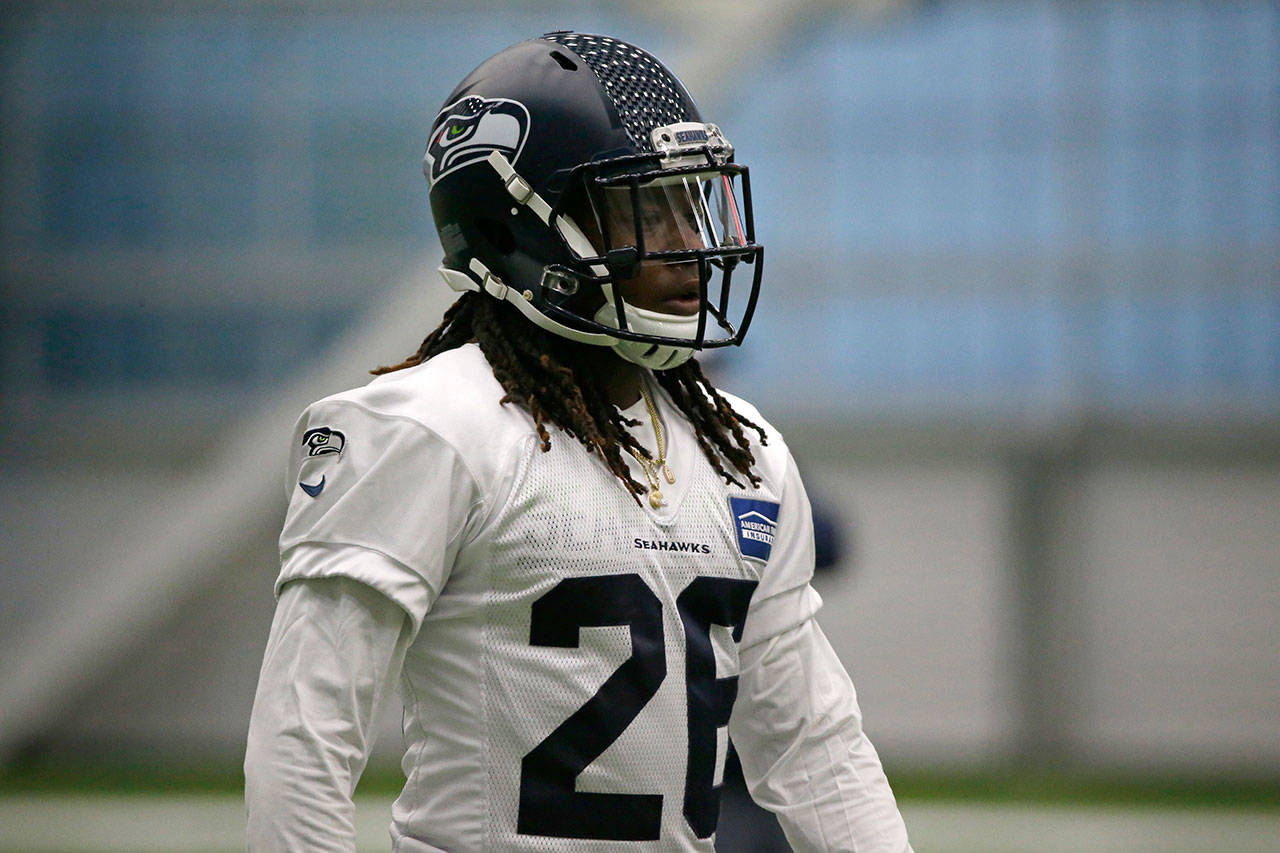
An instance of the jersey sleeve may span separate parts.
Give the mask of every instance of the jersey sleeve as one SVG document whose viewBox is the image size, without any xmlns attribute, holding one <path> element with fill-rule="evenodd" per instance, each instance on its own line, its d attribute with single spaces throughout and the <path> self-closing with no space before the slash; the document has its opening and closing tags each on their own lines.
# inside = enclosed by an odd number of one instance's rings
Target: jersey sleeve
<svg viewBox="0 0 1280 853">
<path fill-rule="evenodd" d="M 758 588 L 753 596 L 740 648 L 746 649 L 764 642 L 802 624 L 818 612 L 822 604 L 820 596 L 810 585 L 814 569 L 814 539 L 811 506 L 794 462 L 789 453 L 783 447 L 780 453 L 785 461 L 779 498 L 778 521 L 767 563 Z"/>
<path fill-rule="evenodd" d="M 853 684 L 815 620 L 811 620 L 742 653 L 737 697 L 729 724 L 730 737 L 737 747 L 747 785 L 754 801 L 775 814 L 791 846 L 798 851 L 858 851 L 862 853 L 909 853 L 911 849 L 903 821 L 874 747 L 865 734 Z"/>
<path fill-rule="evenodd" d="M 397 605 L 364 584 L 340 577 L 289 583 L 280 596 L 264 657 L 250 721 L 244 762 L 247 817 L 247 849 L 254 851 L 304 850 L 313 851 L 351 851 L 355 845 L 353 792 L 372 747 L 374 718 L 394 688 L 411 633 L 405 614 Z"/>
<path fill-rule="evenodd" d="M 792 847 L 798 851 L 858 851 L 862 853 L 910 853 L 905 827 L 876 751 L 862 729 L 861 713 L 852 681 L 814 619 L 823 602 L 811 585 L 815 562 L 812 509 L 794 461 L 780 437 L 770 429 L 769 444 L 759 452 L 766 477 L 778 483 L 778 520 L 769 557 L 752 600 L 741 643 L 738 691 L 729 725 L 729 734 L 738 751 L 752 799 L 776 815 Z"/>
<path fill-rule="evenodd" d="M 476 481 L 459 453 L 435 432 L 412 419 L 370 410 L 352 401 L 330 399 L 313 405 L 302 415 L 294 432 L 289 481 L 290 501 L 280 540 L 282 567 L 275 589 L 296 578 L 349 577 L 374 588 L 406 610 L 416 629 L 443 587 L 469 522 L 477 515 L 483 503 Z"/>
</svg>

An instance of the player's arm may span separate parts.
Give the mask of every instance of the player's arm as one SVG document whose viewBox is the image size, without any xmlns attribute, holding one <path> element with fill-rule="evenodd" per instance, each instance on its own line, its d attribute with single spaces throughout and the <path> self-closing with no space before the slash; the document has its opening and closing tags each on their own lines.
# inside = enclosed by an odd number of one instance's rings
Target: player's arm
<svg viewBox="0 0 1280 853">
<path fill-rule="evenodd" d="M 902 853 L 910 850 L 905 827 L 874 747 L 863 731 L 853 685 L 816 623 L 811 621 L 743 654 L 739 693 L 730 729 L 752 798 L 776 815 L 792 847 L 798 851 L 854 851 L 858 853 Z"/>
<path fill-rule="evenodd" d="M 730 735 L 738 751 L 749 790 L 757 803 L 775 813 L 792 847 L 798 851 L 856 851 L 860 853 L 902 853 L 910 850 L 905 827 L 875 749 L 864 734 L 854 686 L 814 618 L 821 601 L 809 585 L 814 561 L 811 510 L 793 463 L 789 464 L 783 491 L 778 528 L 765 578 L 753 601 L 741 648 L 738 693 L 730 723 Z"/>
<path fill-rule="evenodd" d="M 245 764 L 248 850 L 255 851 L 347 851 L 354 850 L 353 791 L 367 760 L 377 713 L 397 680 L 413 626 L 402 607 L 366 584 L 343 576 L 289 581 L 281 591 L 263 663 L 249 727 Z"/>
<path fill-rule="evenodd" d="M 449 443 L 414 419 L 384 414 L 370 406 L 334 398 L 310 406 L 296 425 L 289 480 L 290 504 L 281 536 L 281 569 L 276 587 L 279 598 L 252 713 L 245 763 L 249 847 L 253 850 L 351 850 L 354 843 L 352 793 L 367 758 L 376 711 L 397 681 L 406 650 L 447 579 L 471 512 L 484 508 L 467 467 Z"/>
</svg>

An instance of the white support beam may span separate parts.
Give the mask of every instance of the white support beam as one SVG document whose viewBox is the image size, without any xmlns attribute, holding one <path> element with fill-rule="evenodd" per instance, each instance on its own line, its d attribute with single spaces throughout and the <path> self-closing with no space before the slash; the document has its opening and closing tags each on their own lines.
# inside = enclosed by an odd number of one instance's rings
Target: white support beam
<svg viewBox="0 0 1280 853">
<path fill-rule="evenodd" d="M 175 612 L 206 587 L 222 565 L 242 554 L 245 535 L 274 536 L 259 523 L 263 517 L 277 518 L 283 505 L 287 444 L 294 423 L 303 408 L 315 399 L 365 382 L 369 365 L 399 361 L 435 326 L 452 296 L 438 279 L 433 263 L 424 262 L 386 295 L 317 361 L 322 366 L 280 389 L 273 406 L 241 424 L 206 465 L 194 470 L 163 505 L 138 507 L 133 528 L 120 551 L 98 558 L 79 573 L 85 582 L 72 588 L 8 648 L 0 665 L 0 763 L 12 757 L 13 751 L 38 735 L 107 670 L 143 642 Z"/>
</svg>

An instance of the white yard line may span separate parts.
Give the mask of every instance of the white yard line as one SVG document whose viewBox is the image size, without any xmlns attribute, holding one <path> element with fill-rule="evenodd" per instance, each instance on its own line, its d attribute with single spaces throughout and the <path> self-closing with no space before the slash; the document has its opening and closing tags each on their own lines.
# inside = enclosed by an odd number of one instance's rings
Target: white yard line
<svg viewBox="0 0 1280 853">
<path fill-rule="evenodd" d="M 1168 853 L 1274 853 L 1280 849 L 1280 812 L 1227 810 L 1210 808 L 1186 809 L 907 802 L 901 806 L 917 853 Z M 0 851 L 79 853 L 113 851 L 184 853 L 188 851 L 243 851 L 244 805 L 238 797 L 219 795 L 25 795 L 0 797 Z M 359 850 L 384 851 L 390 847 L 386 827 L 391 798 L 362 798 L 356 811 Z"/>
</svg>

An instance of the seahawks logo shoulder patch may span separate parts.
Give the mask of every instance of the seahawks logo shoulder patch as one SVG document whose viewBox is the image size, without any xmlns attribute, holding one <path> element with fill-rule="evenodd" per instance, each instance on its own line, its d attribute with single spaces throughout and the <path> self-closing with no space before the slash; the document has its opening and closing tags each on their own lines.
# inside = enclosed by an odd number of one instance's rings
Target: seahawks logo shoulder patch
<svg viewBox="0 0 1280 853">
<path fill-rule="evenodd" d="M 327 485 L 327 469 L 330 463 L 340 460 L 346 441 L 344 433 L 329 427 L 319 427 L 308 430 L 301 441 L 304 456 L 299 474 L 298 484 L 305 494 L 316 499 Z"/>
</svg>

